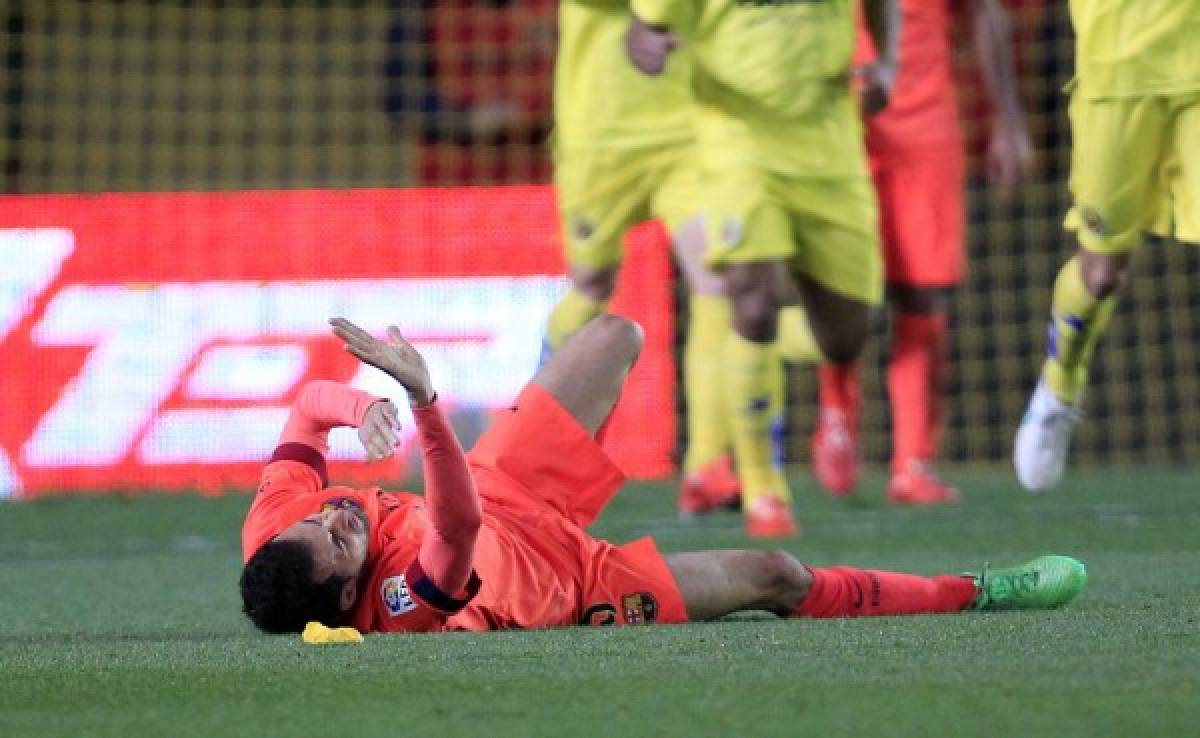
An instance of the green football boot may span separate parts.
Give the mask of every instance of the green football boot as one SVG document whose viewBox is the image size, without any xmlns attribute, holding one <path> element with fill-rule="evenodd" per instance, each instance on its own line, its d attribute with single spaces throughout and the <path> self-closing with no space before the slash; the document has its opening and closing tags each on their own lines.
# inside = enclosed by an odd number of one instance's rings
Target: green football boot
<svg viewBox="0 0 1200 738">
<path fill-rule="evenodd" d="M 999 569 L 991 569 L 986 565 L 981 573 L 974 578 L 979 592 L 974 604 L 975 609 L 984 610 L 1051 609 L 1066 605 L 1076 598 L 1086 585 L 1087 573 L 1083 563 L 1073 558 L 1057 555 L 1047 555 L 1035 559 L 1022 565 Z"/>
</svg>

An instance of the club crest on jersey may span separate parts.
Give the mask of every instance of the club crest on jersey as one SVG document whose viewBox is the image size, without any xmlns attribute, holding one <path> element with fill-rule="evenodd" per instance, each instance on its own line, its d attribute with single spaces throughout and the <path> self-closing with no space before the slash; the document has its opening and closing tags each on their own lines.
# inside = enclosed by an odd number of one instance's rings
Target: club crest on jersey
<svg viewBox="0 0 1200 738">
<path fill-rule="evenodd" d="M 414 610 L 417 606 L 409 593 L 405 576 L 399 575 L 385 579 L 381 587 L 381 595 L 387 611 L 390 616 L 399 616 Z"/>
<path fill-rule="evenodd" d="M 622 610 L 626 624 L 637 625 L 653 623 L 657 616 L 657 602 L 653 595 L 647 592 L 639 592 L 622 596 Z"/>
</svg>

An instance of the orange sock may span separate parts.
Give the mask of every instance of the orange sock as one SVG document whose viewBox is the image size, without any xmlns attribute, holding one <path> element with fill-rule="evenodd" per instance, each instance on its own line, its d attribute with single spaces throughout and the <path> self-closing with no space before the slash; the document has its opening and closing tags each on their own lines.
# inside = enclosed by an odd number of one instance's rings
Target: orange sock
<svg viewBox="0 0 1200 738">
<path fill-rule="evenodd" d="M 856 419 L 861 401 L 861 386 L 858 379 L 858 369 L 856 360 L 845 364 L 823 363 L 818 370 L 819 388 L 819 408 L 837 410 L 843 413 L 849 418 Z"/>
<path fill-rule="evenodd" d="M 937 457 L 944 418 L 943 396 L 948 366 L 946 316 L 940 313 L 925 314 L 897 312 L 888 375 L 888 385 L 893 417 L 893 472 L 906 469 L 911 460 L 930 461 Z"/>
<path fill-rule="evenodd" d="M 807 595 L 793 612 L 796 616 L 820 618 L 899 615 L 958 612 L 971 605 L 978 593 L 972 578 L 963 576 L 948 576 L 926 577 L 892 572 L 842 567 L 822 568 L 808 567 L 814 581 Z"/>
</svg>

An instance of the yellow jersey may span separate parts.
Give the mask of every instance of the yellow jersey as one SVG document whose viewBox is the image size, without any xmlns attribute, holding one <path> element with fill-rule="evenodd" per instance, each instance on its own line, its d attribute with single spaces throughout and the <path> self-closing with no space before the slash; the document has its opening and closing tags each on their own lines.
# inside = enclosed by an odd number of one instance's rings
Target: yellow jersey
<svg viewBox="0 0 1200 738">
<path fill-rule="evenodd" d="M 624 36 L 630 21 L 628 0 L 562 0 L 559 9 L 559 42 L 554 85 L 555 126 L 554 147 L 558 154 L 574 150 L 656 148 L 688 144 L 693 140 L 692 102 L 689 61 L 686 52 L 672 55 L 663 76 L 647 77 L 634 68 L 625 51 Z"/>
<path fill-rule="evenodd" d="M 865 171 L 861 126 L 849 83 L 856 37 L 855 14 L 857 0 L 632 0 L 632 11 L 648 24 L 665 26 L 683 38 L 692 55 L 694 96 L 701 109 L 698 125 L 701 156 L 722 164 L 748 160 L 782 173 L 822 176 L 862 175 Z"/>
<path fill-rule="evenodd" d="M 1070 13 L 1076 36 L 1075 80 L 1078 92 L 1087 98 L 1130 97 L 1188 92 L 1200 89 L 1200 0 L 1070 0 Z"/>
</svg>

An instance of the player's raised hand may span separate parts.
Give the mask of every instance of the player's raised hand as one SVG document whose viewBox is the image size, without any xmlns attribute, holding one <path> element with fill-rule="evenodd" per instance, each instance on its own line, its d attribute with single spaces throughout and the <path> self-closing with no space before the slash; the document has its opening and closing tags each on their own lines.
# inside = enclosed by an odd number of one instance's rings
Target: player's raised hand
<svg viewBox="0 0 1200 738">
<path fill-rule="evenodd" d="M 1005 126 L 997 126 L 992 132 L 987 152 L 987 168 L 989 181 L 998 188 L 1007 197 L 1011 197 L 1015 192 L 1020 182 L 1030 174 L 1033 168 L 1034 156 L 1032 144 L 1027 130 L 1023 127 L 1016 128 Z"/>
<path fill-rule="evenodd" d="M 894 63 L 882 61 L 874 61 L 861 66 L 854 70 L 854 75 L 859 82 L 861 107 L 863 117 L 871 117 L 884 110 L 888 104 L 894 87 L 896 75 L 896 68 Z"/>
<path fill-rule="evenodd" d="M 625 36 L 625 43 L 627 54 L 636 68 L 647 75 L 656 76 L 664 71 L 668 57 L 678 45 L 678 37 L 666 29 L 649 25 L 636 16 L 632 16 L 630 25 Z"/>
<path fill-rule="evenodd" d="M 385 372 L 406 389 L 412 406 L 422 407 L 432 402 L 434 394 L 428 370 L 422 356 L 405 340 L 396 326 L 389 326 L 387 330 L 388 337 L 386 341 L 375 338 L 360 327 L 341 317 L 336 317 L 329 320 L 335 334 L 344 341 L 346 350 L 364 362 Z"/>
<path fill-rule="evenodd" d="M 371 462 L 391 457 L 398 442 L 397 432 L 400 427 L 397 409 L 391 401 L 385 399 L 374 403 L 370 406 L 357 432 L 359 438 L 367 454 L 366 461 Z"/>
</svg>

